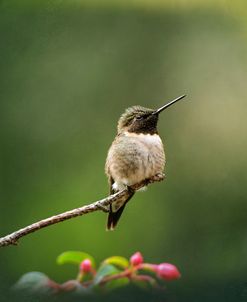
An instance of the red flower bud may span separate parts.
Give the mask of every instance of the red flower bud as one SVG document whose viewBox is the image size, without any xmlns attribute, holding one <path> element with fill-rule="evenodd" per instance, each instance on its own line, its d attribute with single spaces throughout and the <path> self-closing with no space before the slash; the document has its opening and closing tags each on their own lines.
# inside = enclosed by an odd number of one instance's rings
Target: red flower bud
<svg viewBox="0 0 247 302">
<path fill-rule="evenodd" d="M 86 259 L 82 261 L 80 265 L 80 270 L 83 272 L 90 272 L 92 269 L 92 264 L 90 259 Z"/>
<path fill-rule="evenodd" d="M 136 252 L 136 253 L 132 255 L 130 259 L 130 263 L 134 266 L 135 266 L 139 265 L 143 263 L 143 257 L 141 253 L 140 252 Z"/>
<path fill-rule="evenodd" d="M 178 279 L 182 276 L 181 275 L 176 266 L 173 265 L 169 263 L 160 263 L 156 268 L 157 275 L 161 278 L 168 281 Z"/>
</svg>

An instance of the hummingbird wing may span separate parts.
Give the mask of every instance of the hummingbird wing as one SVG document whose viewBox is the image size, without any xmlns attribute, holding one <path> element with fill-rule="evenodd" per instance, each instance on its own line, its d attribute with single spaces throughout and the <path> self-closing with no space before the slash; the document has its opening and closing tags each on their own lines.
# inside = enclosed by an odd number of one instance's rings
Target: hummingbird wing
<svg viewBox="0 0 247 302">
<path fill-rule="evenodd" d="M 108 217 L 107 224 L 107 230 L 114 230 L 120 218 L 125 207 L 127 203 L 132 197 L 134 194 L 134 192 L 131 192 L 127 199 L 125 200 L 123 204 L 117 211 L 113 212 L 112 205 L 111 203 L 110 205 Z"/>
<path fill-rule="evenodd" d="M 134 192 L 130 194 L 127 199 L 123 201 L 121 200 L 122 205 L 117 211 L 113 211 L 113 207 L 112 204 L 110 204 L 109 209 L 109 211 L 107 223 L 107 230 L 114 230 L 117 225 L 118 222 L 128 201 L 131 199 L 134 194 Z M 108 178 L 110 189 L 110 195 L 116 193 L 116 192 L 113 188 L 114 180 L 111 176 Z"/>
<path fill-rule="evenodd" d="M 108 181 L 110 187 L 109 188 L 110 193 L 109 191 L 110 195 L 111 195 L 115 193 L 116 193 L 113 188 L 114 180 L 111 176 L 109 176 Z"/>
</svg>

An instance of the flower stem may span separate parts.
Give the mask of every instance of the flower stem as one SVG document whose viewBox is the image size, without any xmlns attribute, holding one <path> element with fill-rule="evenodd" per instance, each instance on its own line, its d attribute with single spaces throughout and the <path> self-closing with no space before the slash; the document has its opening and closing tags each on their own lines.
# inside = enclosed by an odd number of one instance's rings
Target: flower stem
<svg viewBox="0 0 247 302">
<path fill-rule="evenodd" d="M 128 269 L 124 271 L 117 274 L 115 274 L 108 276 L 105 277 L 101 280 L 100 285 L 103 285 L 108 282 L 114 280 L 122 278 L 127 278 L 125 277 L 130 278 L 131 276 L 131 271 Z"/>
</svg>

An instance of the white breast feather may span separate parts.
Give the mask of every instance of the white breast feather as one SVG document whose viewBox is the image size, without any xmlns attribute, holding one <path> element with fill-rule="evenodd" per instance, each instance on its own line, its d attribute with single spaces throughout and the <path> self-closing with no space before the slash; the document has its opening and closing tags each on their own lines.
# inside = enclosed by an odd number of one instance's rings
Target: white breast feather
<svg viewBox="0 0 247 302">
<path fill-rule="evenodd" d="M 146 144 L 152 146 L 158 146 L 162 145 L 162 143 L 161 139 L 158 134 L 152 134 L 154 135 L 148 134 L 139 133 L 141 134 L 126 132 L 125 131 L 125 136 L 130 137 L 134 137 L 142 141 Z"/>
</svg>

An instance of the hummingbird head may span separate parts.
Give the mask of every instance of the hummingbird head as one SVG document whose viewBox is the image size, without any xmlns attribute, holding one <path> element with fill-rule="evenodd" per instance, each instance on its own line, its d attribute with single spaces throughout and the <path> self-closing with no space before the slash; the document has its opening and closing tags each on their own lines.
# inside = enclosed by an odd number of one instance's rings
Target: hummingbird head
<svg viewBox="0 0 247 302">
<path fill-rule="evenodd" d="M 152 134 L 157 133 L 158 114 L 152 114 L 156 111 L 151 109 L 138 106 L 132 106 L 134 107 L 127 108 L 120 118 L 118 124 L 118 133 L 124 132 L 125 131 L 137 133 L 148 133 Z"/>
<path fill-rule="evenodd" d="M 157 133 L 157 126 L 159 115 L 161 112 L 176 102 L 180 100 L 186 96 L 182 95 L 158 109 L 155 110 L 139 106 L 135 106 L 125 109 L 127 110 L 123 113 L 118 122 L 118 133 L 121 133 L 125 131 L 137 133 L 149 134 L 153 134 Z"/>
</svg>

